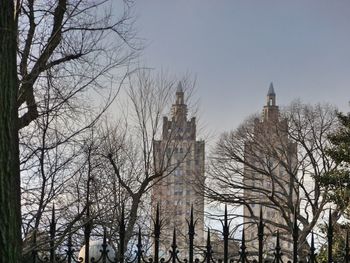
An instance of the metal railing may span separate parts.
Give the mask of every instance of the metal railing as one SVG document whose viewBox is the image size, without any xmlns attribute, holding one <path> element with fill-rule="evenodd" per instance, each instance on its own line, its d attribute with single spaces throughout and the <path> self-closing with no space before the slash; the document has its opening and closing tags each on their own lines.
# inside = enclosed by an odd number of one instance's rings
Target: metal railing
<svg viewBox="0 0 350 263">
<path fill-rule="evenodd" d="M 247 250 L 245 234 L 243 228 L 240 244 L 238 256 L 234 258 L 229 258 L 229 244 L 230 226 L 228 218 L 227 208 L 225 207 L 224 219 L 222 220 L 223 250 L 222 258 L 215 258 L 212 245 L 210 228 L 208 230 L 206 244 L 202 250 L 202 256 L 197 258 L 194 257 L 195 222 L 193 216 L 193 208 L 188 221 L 188 245 L 185 259 L 180 259 L 179 251 L 177 243 L 177 238 L 176 229 L 173 230 L 172 243 L 167 257 L 160 257 L 161 217 L 157 206 L 156 216 L 154 220 L 153 239 L 154 237 L 153 254 L 151 257 L 146 254 L 143 248 L 141 230 L 139 228 L 136 247 L 132 258 L 126 258 L 125 237 L 126 226 L 125 222 L 124 209 L 119 223 L 119 245 L 117 251 L 113 251 L 115 256 L 111 257 L 111 248 L 107 239 L 107 232 L 105 226 L 103 229 L 103 238 L 99 254 L 96 258 L 90 257 L 90 238 L 93 225 L 90 219 L 84 226 L 84 233 L 85 251 L 83 257 L 77 256 L 77 251 L 73 250 L 72 239 L 72 233 L 69 234 L 66 244 L 62 244 L 65 247 L 63 255 L 59 256 L 56 253 L 57 244 L 53 243 L 56 237 L 56 223 L 54 209 L 50 225 L 50 248 L 47 256 L 42 257 L 37 249 L 32 251 L 32 262 L 37 263 L 41 262 L 50 263 L 98 263 L 202 263 L 263 263 L 267 262 L 274 263 L 300 262 L 298 256 L 298 239 L 299 235 L 298 230 L 296 212 L 294 215 L 294 219 L 292 235 L 293 250 L 291 251 L 292 259 L 287 261 L 283 256 L 281 245 L 280 233 L 277 231 L 274 251 L 269 261 L 264 259 L 264 222 L 261 211 L 257 229 L 258 246 L 256 255 L 250 254 Z M 329 220 L 327 228 L 327 263 L 333 263 L 333 226 L 331 218 L 331 213 L 329 213 Z M 314 233 L 311 232 L 310 250 L 308 254 L 306 262 L 311 263 L 317 263 L 316 251 L 314 237 Z M 343 256 L 343 263 L 349 263 L 349 236 L 347 232 Z"/>
</svg>

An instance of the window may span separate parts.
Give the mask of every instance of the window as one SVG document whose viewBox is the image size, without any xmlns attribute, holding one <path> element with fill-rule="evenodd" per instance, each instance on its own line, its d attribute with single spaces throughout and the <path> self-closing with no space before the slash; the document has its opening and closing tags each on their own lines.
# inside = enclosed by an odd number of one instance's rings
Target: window
<svg viewBox="0 0 350 263">
<path fill-rule="evenodd" d="M 180 169 L 176 169 L 174 173 L 176 177 L 177 176 L 181 176 L 183 173 L 184 172 Z"/>
<path fill-rule="evenodd" d="M 183 185 L 183 181 L 179 179 L 176 179 L 174 182 L 175 185 Z"/>
</svg>

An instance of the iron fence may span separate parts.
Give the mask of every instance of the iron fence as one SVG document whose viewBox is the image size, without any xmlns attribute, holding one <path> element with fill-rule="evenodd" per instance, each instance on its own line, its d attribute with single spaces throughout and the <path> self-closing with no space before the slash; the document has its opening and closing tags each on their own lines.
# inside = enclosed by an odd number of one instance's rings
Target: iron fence
<svg viewBox="0 0 350 263">
<path fill-rule="evenodd" d="M 54 209 L 50 225 L 50 249 L 47 256 L 40 256 L 39 251 L 34 249 L 31 256 L 31 262 L 38 263 L 83 263 L 81 262 L 90 263 L 237 263 L 292 263 L 302 262 L 298 260 L 298 239 L 299 235 L 298 230 L 296 212 L 294 218 L 292 237 L 293 246 L 291 260 L 284 259 L 281 247 L 281 240 L 279 232 L 277 232 L 274 251 L 269 260 L 264 259 L 264 229 L 265 225 L 261 212 L 257 229 L 258 247 L 256 255 L 250 254 L 247 250 L 245 234 L 243 228 L 240 244 L 238 256 L 233 258 L 229 253 L 229 244 L 230 226 L 228 218 L 227 208 L 225 207 L 224 219 L 222 220 L 223 252 L 222 258 L 216 258 L 212 245 L 210 228 L 208 229 L 206 243 L 203 247 L 201 257 L 195 258 L 194 250 L 195 228 L 196 223 L 193 217 L 193 208 L 188 221 L 188 244 L 186 258 L 182 260 L 177 244 L 177 240 L 176 229 L 173 230 L 172 243 L 168 253 L 167 257 L 160 257 L 161 217 L 157 206 L 156 216 L 154 220 L 153 239 L 154 237 L 153 256 L 147 256 L 144 250 L 142 239 L 141 229 L 139 228 L 136 247 L 132 258 L 125 257 L 125 232 L 126 228 L 124 210 L 119 221 L 119 245 L 117 251 L 114 250 L 111 257 L 111 248 L 107 239 L 106 228 L 103 228 L 103 239 L 99 251 L 99 255 L 95 257 L 91 257 L 90 252 L 90 238 L 93 225 L 91 220 L 84 225 L 84 236 L 85 248 L 84 255 L 79 257 L 73 247 L 72 242 L 72 232 L 68 235 L 63 255 L 58 256 L 56 252 L 57 246 L 54 241 L 56 237 L 56 223 Z M 331 216 L 329 212 L 329 219 L 327 229 L 327 263 L 333 263 L 333 226 Z M 306 263 L 318 263 L 313 232 L 311 232 L 310 250 L 307 257 Z M 349 263 L 349 236 L 347 231 L 345 245 L 343 253 L 343 263 Z"/>
</svg>

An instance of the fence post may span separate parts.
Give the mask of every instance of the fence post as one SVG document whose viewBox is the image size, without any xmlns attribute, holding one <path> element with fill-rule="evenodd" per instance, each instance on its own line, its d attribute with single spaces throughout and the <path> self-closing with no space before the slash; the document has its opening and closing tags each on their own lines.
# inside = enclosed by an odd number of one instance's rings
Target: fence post
<svg viewBox="0 0 350 263">
<path fill-rule="evenodd" d="M 55 255 L 55 242 L 56 226 L 55 211 L 55 207 L 53 203 L 52 212 L 50 227 L 50 261 L 51 263 L 55 263 L 56 256 Z"/>
<path fill-rule="evenodd" d="M 106 263 L 107 259 L 107 253 L 110 251 L 107 251 L 107 236 L 106 238 L 107 234 L 106 227 L 103 227 L 103 236 L 102 251 L 102 263 Z"/>
<path fill-rule="evenodd" d="M 274 255 L 275 253 L 275 257 L 274 262 L 278 263 L 281 262 L 282 262 L 281 257 L 282 256 L 281 251 L 280 243 L 279 230 L 277 232 L 276 244 L 275 251 Z"/>
<path fill-rule="evenodd" d="M 329 220 L 327 232 L 328 244 L 328 263 L 332 263 L 333 261 L 332 249 L 333 241 L 333 230 L 331 214 L 331 209 L 329 209 Z"/>
<path fill-rule="evenodd" d="M 246 259 L 246 251 L 245 238 L 245 234 L 244 227 L 242 231 L 242 235 L 241 248 L 240 246 L 241 250 L 241 263 L 245 263 Z"/>
<path fill-rule="evenodd" d="M 87 220 L 88 220 L 85 225 L 84 233 L 85 245 L 85 250 L 84 261 L 85 263 L 89 263 L 90 261 L 89 252 L 90 244 L 89 246 L 91 232 L 92 226 L 92 224 L 88 216 Z"/>
<path fill-rule="evenodd" d="M 258 261 L 259 263 L 263 263 L 263 246 L 264 228 L 263 219 L 262 206 L 260 206 L 260 216 L 258 228 Z"/>
<path fill-rule="evenodd" d="M 73 252 L 72 245 L 72 235 L 70 231 L 68 235 L 67 249 L 66 254 L 67 252 L 67 258 L 68 262 L 66 263 L 72 263 L 72 259 L 74 251 Z"/>
<path fill-rule="evenodd" d="M 316 262 L 315 257 L 316 257 L 315 252 L 316 249 L 314 245 L 314 232 L 312 231 L 311 241 L 310 254 L 310 263 L 314 263 Z"/>
<path fill-rule="evenodd" d="M 207 240 L 206 249 L 206 263 L 210 263 L 211 261 L 212 254 L 212 250 L 210 238 L 210 229 L 208 228 Z"/>
<path fill-rule="evenodd" d="M 31 254 L 32 256 L 32 263 L 36 263 L 37 261 L 37 231 L 35 228 L 33 231 L 33 249 Z"/>
<path fill-rule="evenodd" d="M 189 233 L 188 231 L 189 239 L 189 263 L 193 263 L 193 256 L 194 244 L 193 244 L 195 232 L 195 225 L 193 215 L 193 206 L 192 204 L 191 209 L 190 222 L 188 223 Z"/>
<path fill-rule="evenodd" d="M 122 206 L 121 219 L 120 217 L 119 224 L 119 239 L 120 237 L 119 246 L 119 253 L 118 258 L 120 263 L 124 263 L 124 255 L 125 247 L 124 249 L 125 241 L 125 205 L 123 202 Z"/>
<path fill-rule="evenodd" d="M 224 263 L 228 263 L 228 244 L 229 230 L 228 217 L 227 210 L 227 206 L 225 203 L 225 210 L 224 219 L 223 228 L 224 246 Z"/>
<path fill-rule="evenodd" d="M 297 211 L 298 210 L 294 209 L 294 214 L 293 231 L 293 263 L 298 263 L 298 233 L 297 216 Z"/>
<path fill-rule="evenodd" d="M 37 262 L 36 258 L 37 260 L 37 252 L 35 247 L 34 247 L 31 254 L 32 254 L 32 263 L 36 263 Z"/>
<path fill-rule="evenodd" d="M 160 234 L 160 230 L 161 226 L 160 221 L 159 202 L 157 205 L 156 214 L 156 218 L 154 224 L 154 239 L 155 245 L 154 258 L 154 262 L 157 263 L 159 262 L 159 250 Z"/>
<path fill-rule="evenodd" d="M 89 220 L 91 219 L 90 216 L 90 182 L 92 178 L 91 177 L 89 173 L 87 183 L 86 202 L 86 219 L 84 232 L 85 246 L 85 250 L 84 261 L 85 263 L 89 263 L 90 261 L 89 255 L 89 251 L 90 245 L 89 244 L 92 227 L 92 222 Z"/>
<path fill-rule="evenodd" d="M 138 236 L 137 251 L 137 262 L 140 263 L 141 263 L 142 253 L 142 242 L 141 229 L 139 226 Z"/>
<path fill-rule="evenodd" d="M 173 241 L 171 246 L 172 250 L 171 256 L 172 258 L 172 263 L 176 263 L 177 248 L 176 239 L 176 229 L 174 225 L 173 236 Z"/>
<path fill-rule="evenodd" d="M 347 230 L 346 238 L 346 242 L 345 247 L 346 245 L 345 250 L 345 263 L 349 263 L 349 251 L 350 253 L 349 248 L 349 231 Z"/>
</svg>

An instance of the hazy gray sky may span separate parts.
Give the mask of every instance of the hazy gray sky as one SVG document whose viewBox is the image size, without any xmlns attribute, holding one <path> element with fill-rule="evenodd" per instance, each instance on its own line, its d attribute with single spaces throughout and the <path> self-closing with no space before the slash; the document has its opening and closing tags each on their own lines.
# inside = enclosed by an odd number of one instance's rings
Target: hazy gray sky
<svg viewBox="0 0 350 263">
<path fill-rule="evenodd" d="M 197 77 L 197 96 L 200 100 L 201 115 L 199 119 L 209 133 L 217 133 L 234 128 L 249 115 L 262 109 L 270 82 L 274 83 L 278 105 L 286 105 L 294 99 L 299 98 L 306 102 L 330 102 L 344 111 L 349 111 L 348 102 L 350 98 L 350 1 L 308 0 L 297 1 L 247 0 L 236 1 L 232 0 L 157 0 L 140 0 L 135 3 L 136 27 L 139 37 L 145 39 L 147 44 L 141 60 L 147 65 L 158 69 L 162 68 L 179 76 L 189 72 Z"/>
</svg>

